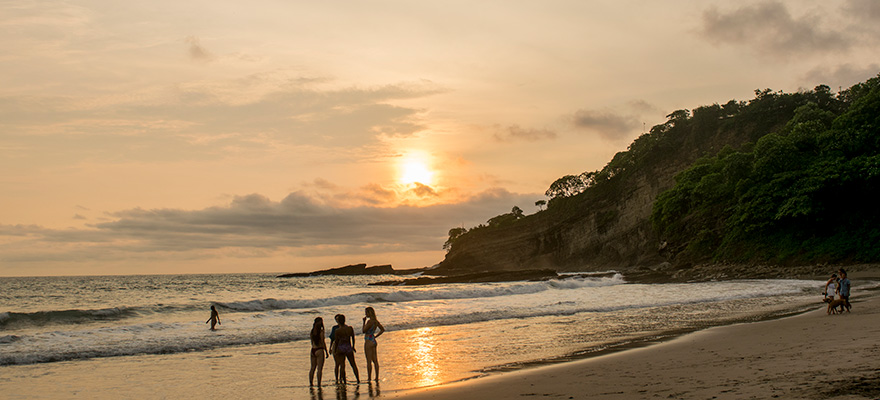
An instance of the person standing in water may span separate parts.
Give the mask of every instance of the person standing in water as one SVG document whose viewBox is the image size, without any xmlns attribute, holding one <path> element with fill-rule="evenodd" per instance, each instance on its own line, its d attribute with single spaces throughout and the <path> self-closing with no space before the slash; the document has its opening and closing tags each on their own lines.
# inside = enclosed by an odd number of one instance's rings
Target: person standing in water
<svg viewBox="0 0 880 400">
<path fill-rule="evenodd" d="M 216 330 L 215 327 L 217 324 L 221 324 L 219 314 L 214 305 L 211 305 L 211 314 L 210 318 L 206 321 L 206 325 L 209 321 L 211 324 L 211 331 Z"/>
<path fill-rule="evenodd" d="M 334 337 L 336 356 L 339 363 L 339 369 L 337 381 L 342 383 L 346 383 L 345 359 L 348 359 L 356 378 L 357 382 L 360 383 L 359 374 L 354 355 L 355 349 L 355 335 L 354 330 L 351 326 L 345 325 L 345 315 L 339 314 L 336 319 L 338 323 L 338 328 L 336 329 Z"/>
<path fill-rule="evenodd" d="M 313 385 L 315 373 L 317 370 L 317 378 L 318 386 L 321 387 L 323 366 L 325 358 L 329 357 L 329 353 L 327 349 L 324 334 L 325 336 L 325 329 L 322 317 L 317 317 L 314 321 L 312 329 L 310 333 L 310 340 L 311 344 L 310 357 L 311 365 L 309 373 L 310 388 Z"/>
<path fill-rule="evenodd" d="M 377 319 L 375 311 L 372 307 L 366 307 L 365 312 L 365 316 L 363 320 L 362 332 L 364 333 L 364 351 L 367 363 L 368 381 L 370 381 L 372 376 L 372 371 L 375 367 L 375 380 L 379 382 L 379 366 L 377 354 L 377 338 L 384 333 L 385 329 L 381 323 Z M 375 333 L 378 328 L 379 332 Z"/>
</svg>

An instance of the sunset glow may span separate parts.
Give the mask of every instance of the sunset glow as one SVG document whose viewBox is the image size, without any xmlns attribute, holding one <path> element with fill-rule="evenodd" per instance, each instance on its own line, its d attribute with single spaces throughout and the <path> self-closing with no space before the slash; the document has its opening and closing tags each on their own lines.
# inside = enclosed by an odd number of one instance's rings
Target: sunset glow
<svg viewBox="0 0 880 400">
<path fill-rule="evenodd" d="M 197 3 L 162 0 L 143 2 L 46 0 L 1 3 L 0 93 L 0 276 L 246 272 L 294 268 L 302 271 L 362 262 L 403 268 L 435 265 L 446 255 L 441 247 L 451 226 L 474 227 L 516 206 L 530 214 L 557 177 L 600 169 L 631 142 L 674 111 L 753 97 L 756 87 L 791 92 L 825 83 L 836 91 L 877 75 L 880 25 L 871 0 L 790 0 L 737 2 L 676 0 L 640 3 L 561 0 L 550 5 L 525 1 L 418 1 L 268 2 L 259 6 L 229 1 Z M 373 234 L 378 220 L 389 233 Z"/>
<path fill-rule="evenodd" d="M 400 182 L 406 185 L 415 183 L 419 183 L 424 185 L 431 186 L 434 184 L 433 180 L 435 173 L 429 168 L 424 155 L 420 154 L 415 154 L 406 157 L 402 162 L 400 167 L 401 173 L 400 178 Z"/>
</svg>

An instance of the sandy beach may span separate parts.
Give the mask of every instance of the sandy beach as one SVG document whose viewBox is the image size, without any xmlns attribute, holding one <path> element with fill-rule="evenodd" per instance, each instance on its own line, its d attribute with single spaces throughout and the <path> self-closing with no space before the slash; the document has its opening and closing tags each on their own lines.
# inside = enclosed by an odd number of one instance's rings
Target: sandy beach
<svg viewBox="0 0 880 400">
<path fill-rule="evenodd" d="M 204 350 L 70 359 L 62 361 L 2 366 L 0 389 L 4 399 L 84 398 L 284 398 L 324 400 L 335 399 L 514 399 L 518 398 L 601 399 L 666 398 L 699 399 L 719 398 L 880 399 L 880 300 L 877 274 L 874 270 L 852 273 L 857 282 L 869 282 L 854 292 L 852 314 L 827 315 L 817 296 L 799 294 L 803 284 L 818 288 L 817 276 L 803 283 L 767 280 L 676 285 L 617 285 L 537 292 L 537 296 L 591 294 L 601 300 L 603 291 L 613 291 L 631 300 L 639 296 L 657 301 L 681 295 L 680 291 L 700 292 L 729 291 L 794 287 L 797 294 L 757 297 L 735 300 L 639 307 L 626 312 L 582 312 L 575 315 L 541 316 L 391 330 L 381 338 L 382 382 L 338 386 L 332 382 L 332 364 L 325 365 L 323 387 L 308 388 L 308 341 L 283 339 L 277 343 L 221 346 Z M 305 322 L 291 323 L 291 311 L 224 314 L 223 325 L 217 332 L 209 332 L 201 319 L 195 322 L 199 331 L 168 337 L 160 335 L 174 325 L 160 323 L 158 333 L 144 329 L 155 322 L 120 324 L 115 321 L 95 327 L 83 323 L 83 336 L 66 326 L 50 325 L 43 342 L 58 336 L 74 338 L 63 343 L 80 344 L 82 337 L 142 329 L 133 333 L 133 344 L 165 343 L 192 336 L 201 340 L 231 338 L 267 327 L 277 317 L 295 333 Z M 605 355 L 541 366 L 511 365 L 518 371 L 480 374 L 481 366 L 509 365 L 502 360 L 541 359 L 541 354 L 572 354 L 605 336 L 613 339 Z M 628 330 L 641 323 L 640 332 L 663 334 L 644 343 L 644 334 L 608 335 L 596 326 Z M 810 310 L 795 316 L 747 323 L 780 307 L 784 310 Z M 383 310 L 400 318 L 419 302 L 403 302 L 394 314 L 394 303 L 385 304 Z M 709 316 L 720 325 L 706 329 L 688 320 Z M 694 333 L 678 336 L 663 328 L 671 326 Z M 2 355 L 29 336 L 6 343 Z M 478 300 L 468 297 L 459 304 L 476 307 Z M 508 304 L 523 296 L 505 296 L 498 300 Z M 432 300 L 424 304 L 435 314 L 438 309 Z M 259 277 L 244 277 L 244 282 L 262 282 Z M 456 303 L 443 299 L 447 312 Z M 560 299 L 552 297 L 542 304 L 556 304 Z M 573 303 L 594 304 L 589 297 Z M 366 365 L 357 353 L 362 375 Z M 671 325 L 650 322 L 681 320 Z M 627 344 L 626 338 L 635 338 L 636 347 Z M 533 296 L 523 305 L 536 304 Z M 186 318 L 169 313 L 165 318 Z"/>
<path fill-rule="evenodd" d="M 389 398 L 412 400 L 431 399 L 437 400 L 542 398 L 553 399 L 627 399 L 654 398 L 693 399 L 880 399 L 880 297 L 864 295 L 854 300 L 852 313 L 828 316 L 824 308 L 789 318 L 713 328 L 687 335 L 665 343 L 574 362 L 521 371 L 431 388 L 392 394 Z"/>
</svg>

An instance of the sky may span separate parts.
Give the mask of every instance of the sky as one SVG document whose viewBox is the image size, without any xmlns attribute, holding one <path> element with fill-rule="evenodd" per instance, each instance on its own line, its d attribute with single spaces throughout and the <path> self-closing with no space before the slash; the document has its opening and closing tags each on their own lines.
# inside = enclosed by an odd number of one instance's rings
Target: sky
<svg viewBox="0 0 880 400">
<path fill-rule="evenodd" d="M 674 110 L 752 98 L 756 89 L 799 91 L 826 84 L 836 91 L 880 74 L 880 2 L 872 0 L 644 1 L 612 0 L 488 1 L 232 1 L 0 0 L 0 227 L 0 276 L 269 272 L 301 272 L 359 263 L 409 268 L 432 266 L 444 258 L 443 244 L 451 227 L 472 227 L 518 206 L 530 215 L 551 183 L 563 175 L 601 169 L 615 154 Z"/>
</svg>

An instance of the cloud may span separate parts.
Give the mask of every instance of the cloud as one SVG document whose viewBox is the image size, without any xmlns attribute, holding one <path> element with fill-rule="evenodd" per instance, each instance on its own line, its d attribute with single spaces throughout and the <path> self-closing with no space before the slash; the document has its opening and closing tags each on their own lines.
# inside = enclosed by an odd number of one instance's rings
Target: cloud
<svg viewBox="0 0 880 400">
<path fill-rule="evenodd" d="M 462 224 L 474 226 L 508 210 L 515 205 L 523 208 L 534 203 L 539 194 L 516 194 L 497 188 L 472 196 L 462 203 L 416 207 L 412 206 L 384 207 L 364 206 L 348 208 L 333 207 L 301 192 L 293 192 L 280 201 L 274 201 L 261 194 L 252 194 L 234 197 L 228 205 L 197 210 L 167 209 L 131 209 L 110 214 L 112 221 L 90 225 L 89 229 L 49 229 L 31 225 L 0 225 L 0 262 L 20 262 L 65 259 L 69 261 L 100 260 L 138 256 L 148 253 L 175 253 L 177 258 L 203 257 L 204 252 L 224 250 L 244 254 L 262 254 L 266 251 L 285 249 L 316 255 L 360 254 L 380 251 L 433 251 L 440 248 L 450 227 Z M 426 187 L 416 189 L 429 194 L 433 189 Z"/>
<path fill-rule="evenodd" d="M 531 142 L 542 140 L 551 140 L 556 138 L 557 136 L 556 132 L 546 129 L 528 129 L 522 128 L 518 125 L 512 125 L 503 130 L 503 132 L 493 134 L 496 141 L 504 142 L 517 141 L 519 140 Z"/>
<path fill-rule="evenodd" d="M 822 67 L 811 70 L 805 75 L 804 80 L 816 85 L 821 84 L 825 84 L 835 89 L 841 88 L 845 89 L 857 83 L 866 81 L 866 80 L 876 76 L 880 73 L 880 65 L 875 63 L 862 67 L 858 67 L 848 63 L 832 68 L 826 68 Z"/>
<path fill-rule="evenodd" d="M 337 185 L 322 178 L 316 178 L 313 182 L 304 184 L 304 186 L 311 187 L 315 187 L 320 189 L 329 190 L 335 190 L 339 187 Z"/>
<path fill-rule="evenodd" d="M 745 6 L 729 12 L 723 12 L 714 7 L 710 8 L 703 13 L 701 35 L 716 44 L 728 44 L 748 46 L 765 56 L 782 58 L 796 54 L 809 52 L 842 51 L 850 47 L 849 38 L 839 32 L 822 30 L 819 17 L 808 15 L 796 18 L 791 15 L 785 5 L 776 1 L 767 1 L 751 6 Z"/>
<path fill-rule="evenodd" d="M 194 36 L 190 36 L 185 39 L 185 41 L 188 45 L 188 53 L 191 59 L 202 62 L 211 62 L 214 58 L 213 54 L 201 45 L 199 38 Z"/>
<path fill-rule="evenodd" d="M 880 3 L 875 0 L 847 0 L 843 8 L 844 11 L 860 20 L 868 22 L 880 23 Z"/>
<path fill-rule="evenodd" d="M 173 161 L 199 159 L 219 159 L 231 154 L 263 153 L 285 147 L 296 146 L 301 148 L 324 149 L 336 154 L 365 146 L 388 136 L 407 137 L 425 129 L 420 122 L 422 110 L 390 104 L 399 100 L 418 98 L 436 93 L 440 90 L 430 82 L 401 83 L 370 87 L 328 87 L 328 82 L 260 75 L 254 75 L 246 79 L 171 87 L 123 96 L 99 97 L 12 95 L 0 97 L 0 153 L 19 158 L 48 158 L 56 162 L 74 162 L 85 160 Z M 13 154 L 2 149 L 17 149 Z"/>
<path fill-rule="evenodd" d="M 439 195 L 433 188 L 427 185 L 417 182 L 413 184 L 414 187 L 408 191 L 414 194 L 418 197 L 422 198 L 429 197 L 438 197 Z"/>
<path fill-rule="evenodd" d="M 362 187 L 357 193 L 353 195 L 346 193 L 337 195 L 336 200 L 343 202 L 352 198 L 358 201 L 362 201 L 365 205 L 373 205 L 394 204 L 398 199 L 398 195 L 396 191 L 386 188 L 374 183 L 372 183 Z"/>
<path fill-rule="evenodd" d="M 638 114 L 659 114 L 664 112 L 662 109 L 644 100 L 633 100 L 628 102 L 627 103 L 627 107 L 633 111 Z"/>
<path fill-rule="evenodd" d="M 628 139 L 640 127 L 640 123 L 635 116 L 618 114 L 610 111 L 602 111 L 586 110 L 582 109 L 575 112 L 572 118 L 572 123 L 576 128 L 590 130 L 597 133 L 606 140 L 615 140 Z"/>
</svg>

